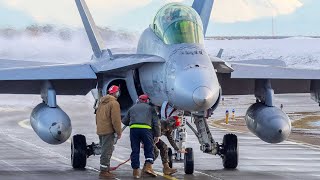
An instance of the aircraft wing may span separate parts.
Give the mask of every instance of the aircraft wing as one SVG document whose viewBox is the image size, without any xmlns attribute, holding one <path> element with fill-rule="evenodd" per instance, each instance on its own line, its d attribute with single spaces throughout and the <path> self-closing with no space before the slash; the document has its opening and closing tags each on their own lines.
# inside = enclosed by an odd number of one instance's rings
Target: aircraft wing
<svg viewBox="0 0 320 180">
<path fill-rule="evenodd" d="M 28 61 L 6 60 L 0 60 L 0 94 L 39 94 L 41 88 L 42 82 L 46 80 L 50 80 L 53 84 L 56 90 L 57 94 L 62 95 L 80 95 L 87 94 L 91 89 L 95 87 L 96 81 L 96 75 L 89 64 L 60 64 L 41 62 Z"/>
<path fill-rule="evenodd" d="M 116 54 L 118 55 L 113 55 L 111 59 L 109 60 L 104 60 L 106 59 L 99 60 L 92 64 L 92 67 L 95 72 L 98 73 L 122 72 L 127 71 L 131 69 L 135 69 L 146 63 L 162 63 L 166 61 L 162 58 L 158 56 L 151 55 L 135 54 Z"/>
<path fill-rule="evenodd" d="M 266 63 L 259 64 L 257 60 L 251 62 L 249 61 L 244 61 L 239 63 L 233 62 L 229 64 L 233 70 L 232 72 L 218 72 L 217 75 L 222 88 L 222 93 L 225 95 L 239 95 L 254 94 L 255 88 L 255 84 L 256 80 L 266 79 L 270 80 L 275 93 L 309 93 L 313 91 L 314 85 L 319 83 L 320 77 L 320 70 L 308 69 L 298 69 L 285 67 L 280 61 L 273 61 L 272 65 L 266 65 Z M 259 62 L 267 62 L 267 60 L 262 60 Z"/>
<path fill-rule="evenodd" d="M 220 58 L 216 57 L 210 57 L 212 63 L 217 73 L 230 73 L 234 71 L 230 64 Z"/>
<path fill-rule="evenodd" d="M 53 85 L 56 91 L 57 95 L 85 95 L 92 89 L 94 89 L 97 83 L 97 74 L 102 73 L 113 75 L 118 75 L 129 70 L 138 68 L 146 63 L 155 63 L 166 62 L 161 57 L 149 55 L 129 54 L 120 54 L 118 55 L 113 55 L 111 60 L 103 59 L 84 64 L 58 64 L 42 62 L 9 60 L 0 60 L 0 94 L 39 94 L 40 92 L 42 82 L 49 80 Z"/>
</svg>

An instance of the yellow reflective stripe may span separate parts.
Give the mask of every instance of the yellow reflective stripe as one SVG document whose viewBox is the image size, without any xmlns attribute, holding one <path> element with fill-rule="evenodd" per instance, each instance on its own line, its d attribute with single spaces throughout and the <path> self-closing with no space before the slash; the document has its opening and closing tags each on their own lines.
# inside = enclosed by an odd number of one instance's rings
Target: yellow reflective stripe
<svg viewBox="0 0 320 180">
<path fill-rule="evenodd" d="M 147 129 L 152 129 L 149 125 L 139 124 L 134 124 L 130 125 L 130 128 L 134 128 Z"/>
</svg>

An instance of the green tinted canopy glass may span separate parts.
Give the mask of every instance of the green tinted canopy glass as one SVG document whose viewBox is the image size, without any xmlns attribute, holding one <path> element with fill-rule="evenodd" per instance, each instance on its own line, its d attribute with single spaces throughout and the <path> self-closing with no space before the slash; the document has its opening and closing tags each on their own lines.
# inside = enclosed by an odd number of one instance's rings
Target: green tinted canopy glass
<svg viewBox="0 0 320 180">
<path fill-rule="evenodd" d="M 152 24 L 152 28 L 158 37 L 162 39 L 164 43 L 169 44 L 192 43 L 203 43 L 204 36 L 203 35 L 203 27 L 202 22 L 197 12 L 193 8 L 177 3 L 170 3 L 165 6 L 159 10 L 154 19 Z"/>
</svg>

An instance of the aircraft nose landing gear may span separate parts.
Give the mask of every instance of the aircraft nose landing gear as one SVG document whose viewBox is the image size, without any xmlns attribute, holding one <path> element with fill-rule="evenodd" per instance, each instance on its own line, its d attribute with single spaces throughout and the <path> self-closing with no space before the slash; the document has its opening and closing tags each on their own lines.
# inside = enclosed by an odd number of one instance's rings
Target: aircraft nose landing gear
<svg viewBox="0 0 320 180">
<path fill-rule="evenodd" d="M 193 174 L 194 170 L 194 162 L 193 149 L 191 148 L 186 148 L 187 153 L 185 154 L 184 163 L 184 170 L 186 174 Z"/>
<path fill-rule="evenodd" d="M 213 138 L 208 125 L 207 119 L 204 112 L 200 113 L 199 112 L 197 113 L 192 115 L 194 119 L 194 122 L 196 126 L 196 130 L 190 123 L 186 123 L 189 127 L 194 133 L 197 137 L 199 141 L 200 145 L 200 149 L 205 153 L 221 156 L 224 168 L 229 169 L 235 169 L 238 165 L 238 158 L 239 154 L 238 149 L 238 140 L 236 135 L 234 134 L 228 134 L 224 135 L 222 144 L 217 143 Z"/>
</svg>

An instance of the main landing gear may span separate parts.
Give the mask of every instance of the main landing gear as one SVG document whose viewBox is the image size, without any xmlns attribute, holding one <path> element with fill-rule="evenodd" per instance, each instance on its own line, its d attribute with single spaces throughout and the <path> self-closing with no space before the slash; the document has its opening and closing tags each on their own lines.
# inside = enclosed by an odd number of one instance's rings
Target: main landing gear
<svg viewBox="0 0 320 180">
<path fill-rule="evenodd" d="M 71 148 L 71 163 L 73 168 L 77 169 L 81 169 L 85 168 L 87 161 L 87 147 L 86 140 L 85 136 L 81 135 L 76 135 L 72 137 Z"/>
<path fill-rule="evenodd" d="M 86 167 L 87 159 L 89 156 L 94 155 L 101 155 L 101 148 L 99 144 L 91 143 L 93 144 L 87 145 L 85 136 L 80 134 L 79 134 L 72 136 L 71 149 L 71 163 L 73 168 L 76 169 L 83 169 Z"/>
</svg>

